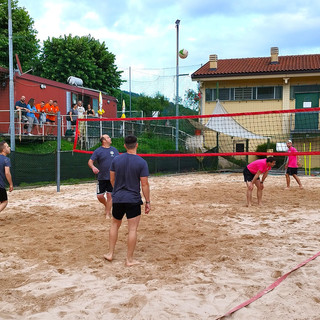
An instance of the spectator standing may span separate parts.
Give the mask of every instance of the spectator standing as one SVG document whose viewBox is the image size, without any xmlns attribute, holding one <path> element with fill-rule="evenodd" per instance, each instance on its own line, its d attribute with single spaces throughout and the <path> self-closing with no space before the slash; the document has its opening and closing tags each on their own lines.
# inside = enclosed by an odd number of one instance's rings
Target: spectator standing
<svg viewBox="0 0 320 320">
<path fill-rule="evenodd" d="M 95 112 L 91 106 L 92 105 L 88 104 L 87 109 L 87 115 L 89 116 L 93 116 L 94 117 L 95 116 Z"/>
<path fill-rule="evenodd" d="M 44 129 L 43 127 L 46 122 L 46 115 L 44 109 L 45 102 L 43 101 L 41 101 L 41 102 L 35 105 L 35 106 L 37 110 L 36 116 L 38 119 L 40 126 L 40 127 L 42 130 L 42 134 L 44 133 Z"/>
<path fill-rule="evenodd" d="M 78 117 L 78 113 L 77 104 L 73 104 L 72 108 L 69 112 L 69 114 L 71 122 L 71 128 L 74 132 L 75 130 L 76 122 Z"/>
<path fill-rule="evenodd" d="M 111 194 L 113 189 L 110 180 L 110 167 L 112 160 L 120 154 L 117 149 L 111 146 L 112 142 L 111 138 L 107 134 L 101 135 L 100 141 L 102 145 L 94 151 L 88 162 L 88 166 L 92 169 L 93 173 L 98 175 L 97 178 L 98 179 L 97 186 L 97 200 L 104 205 L 106 218 L 111 218 L 112 199 Z M 95 161 L 98 167 L 98 168 L 94 165 Z M 104 197 L 106 193 L 106 198 Z"/>
<path fill-rule="evenodd" d="M 148 180 L 149 172 L 148 166 L 146 161 L 136 154 L 138 145 L 136 136 L 130 136 L 125 137 L 125 147 L 127 152 L 120 155 L 112 161 L 110 169 L 110 181 L 113 187 L 112 198 L 112 216 L 111 225 L 109 233 L 109 252 L 103 257 L 109 261 L 112 261 L 118 236 L 118 231 L 121 225 L 123 217 L 126 214 L 128 225 L 128 234 L 127 249 L 126 266 L 132 266 L 139 263 L 133 257 L 137 239 L 137 231 L 141 216 L 141 205 L 143 204 L 140 192 L 140 184 L 146 202 L 145 207 L 145 214 L 149 213 L 151 209 L 150 200 L 150 189 Z"/>
<path fill-rule="evenodd" d="M 45 135 L 48 135 L 50 130 L 50 132 L 52 131 L 53 133 L 53 128 L 51 129 L 49 129 L 49 127 L 53 127 L 55 122 L 55 117 L 53 113 L 53 101 L 51 98 L 48 103 L 45 104 L 43 109 L 46 114 L 46 130 Z"/>
<path fill-rule="evenodd" d="M 10 170 L 11 164 L 10 159 L 6 156 L 9 155 L 11 151 L 9 146 L 5 141 L 1 141 L 3 142 L 0 142 L 0 212 L 4 210 L 6 207 L 8 203 L 8 198 L 6 188 L 5 179 L 9 184 L 9 192 L 13 191 L 13 185 L 12 178 Z"/>
<path fill-rule="evenodd" d="M 33 126 L 34 125 L 36 126 L 38 135 L 40 134 L 39 127 L 39 123 L 37 118 L 35 114 L 36 114 L 37 110 L 34 104 L 34 98 L 30 98 L 32 99 L 29 99 L 27 107 L 28 111 L 26 115 L 28 119 L 29 124 L 28 125 L 28 135 L 30 136 L 34 135 L 30 132 L 32 132 Z"/>
<path fill-rule="evenodd" d="M 25 96 L 21 96 L 20 100 L 15 103 L 15 110 L 20 111 L 21 113 L 21 122 L 23 125 L 23 134 L 25 134 L 28 127 L 28 119 L 26 115 L 28 111 L 27 106 L 27 105 L 25 102 L 26 99 Z"/>
<path fill-rule="evenodd" d="M 47 129 L 47 135 L 53 135 L 55 125 L 56 115 L 59 111 L 59 107 L 57 105 L 57 101 L 55 100 L 49 100 L 48 105 L 47 103 L 44 107 L 44 109 L 47 115 L 46 123 L 48 124 Z"/>
<path fill-rule="evenodd" d="M 85 108 L 84 108 L 81 100 L 79 100 L 77 104 L 78 116 L 79 119 L 83 119 L 85 117 L 86 113 L 86 112 Z M 79 126 L 79 130 L 80 136 L 84 136 L 85 134 L 85 123 L 81 121 L 78 126 Z"/>
</svg>

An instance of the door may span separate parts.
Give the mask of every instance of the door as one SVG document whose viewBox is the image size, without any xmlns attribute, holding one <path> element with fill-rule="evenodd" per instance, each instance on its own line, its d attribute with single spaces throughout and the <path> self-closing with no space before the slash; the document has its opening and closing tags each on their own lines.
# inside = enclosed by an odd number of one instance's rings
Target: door
<svg viewBox="0 0 320 320">
<path fill-rule="evenodd" d="M 318 130 L 318 119 L 319 115 L 318 112 L 312 112 L 310 113 L 297 113 L 295 116 L 295 130 L 304 131 Z M 296 93 L 295 96 L 295 109 L 318 108 L 319 106 L 319 93 Z"/>
</svg>

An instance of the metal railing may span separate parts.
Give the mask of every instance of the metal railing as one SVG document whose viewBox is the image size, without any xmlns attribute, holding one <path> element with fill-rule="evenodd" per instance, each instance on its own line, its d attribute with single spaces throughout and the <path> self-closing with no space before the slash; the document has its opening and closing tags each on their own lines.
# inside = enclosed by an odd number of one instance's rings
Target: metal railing
<svg viewBox="0 0 320 320">
<path fill-rule="evenodd" d="M 47 135 L 57 136 L 58 125 L 57 124 L 57 120 L 53 123 L 49 125 L 48 122 L 43 122 L 38 119 L 38 123 L 33 123 L 31 131 L 32 136 L 40 137 L 44 140 Z M 29 124 L 29 122 L 25 120 L 22 114 L 21 110 L 14 110 L 14 133 L 18 138 L 21 142 L 22 136 L 27 136 L 27 132 Z M 3 135 L 10 135 L 10 121 L 1 121 L 5 117 L 1 115 L 6 113 L 10 114 L 10 110 L 0 110 L 0 120 L 1 118 L 0 125 L 1 130 L 0 133 Z M 66 120 L 67 115 L 60 115 L 61 119 L 61 135 L 65 136 L 66 131 L 71 128 L 71 123 Z M 54 134 L 49 134 L 49 130 L 52 126 L 52 133 Z M 37 133 L 39 128 L 39 134 Z M 34 133 L 36 129 L 36 135 Z M 56 119 L 58 116 L 56 114 Z M 38 128 L 35 126 L 39 126 Z"/>
</svg>

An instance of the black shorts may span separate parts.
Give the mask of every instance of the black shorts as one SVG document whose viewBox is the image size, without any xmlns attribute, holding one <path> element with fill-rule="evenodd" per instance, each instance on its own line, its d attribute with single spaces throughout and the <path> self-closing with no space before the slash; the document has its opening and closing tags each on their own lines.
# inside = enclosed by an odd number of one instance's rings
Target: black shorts
<svg viewBox="0 0 320 320">
<path fill-rule="evenodd" d="M 253 179 L 255 175 L 256 174 L 251 173 L 247 167 L 243 170 L 244 181 L 247 182 L 251 182 Z M 260 180 L 260 178 L 256 179 L 259 180 Z"/>
<path fill-rule="evenodd" d="M 141 216 L 141 204 L 143 203 L 113 203 L 112 206 L 112 215 L 115 219 L 120 220 L 122 220 L 124 216 L 125 213 L 128 220 L 129 219 L 139 216 L 140 214 Z"/>
<path fill-rule="evenodd" d="M 113 190 L 113 188 L 111 184 L 110 180 L 98 180 L 97 185 L 97 195 L 107 193 L 105 192 L 111 193 Z"/>
<path fill-rule="evenodd" d="M 297 175 L 298 171 L 298 168 L 296 168 L 288 167 L 286 171 L 286 174 L 291 175 Z"/>
<path fill-rule="evenodd" d="M 0 188 L 0 202 L 3 202 L 8 200 L 7 193 L 6 189 L 2 188 Z"/>
</svg>

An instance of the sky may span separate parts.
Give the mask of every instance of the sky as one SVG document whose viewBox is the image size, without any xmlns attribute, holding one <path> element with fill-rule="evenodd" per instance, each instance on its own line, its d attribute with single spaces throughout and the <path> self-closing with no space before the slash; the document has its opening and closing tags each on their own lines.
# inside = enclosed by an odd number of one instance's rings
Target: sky
<svg viewBox="0 0 320 320">
<path fill-rule="evenodd" d="M 179 59 L 179 96 L 183 98 L 185 91 L 190 88 L 196 90 L 197 84 L 191 81 L 190 75 L 209 60 L 209 55 L 217 54 L 219 59 L 270 56 L 270 47 L 279 47 L 279 55 L 311 54 L 320 53 L 320 0 L 218 0 L 185 0 L 181 1 L 171 0 L 47 0 L 18 0 L 18 6 L 25 8 L 34 20 L 34 27 L 38 32 L 38 40 L 43 41 L 49 38 L 67 35 L 78 36 L 90 35 L 101 42 L 105 42 L 106 46 L 116 57 L 116 64 L 119 70 L 123 71 L 123 80 L 129 80 L 129 66 L 131 70 L 131 91 L 151 95 L 159 91 L 172 101 L 176 95 L 176 51 L 177 35 L 176 20 L 180 19 L 179 32 L 179 49 L 186 49 L 189 53 L 187 59 Z M 129 91 L 129 81 L 121 89 Z"/>
</svg>

